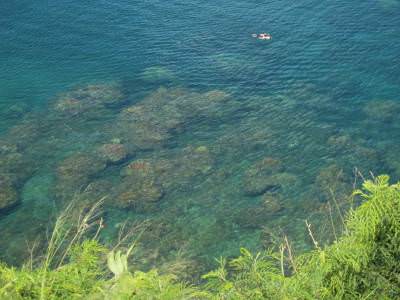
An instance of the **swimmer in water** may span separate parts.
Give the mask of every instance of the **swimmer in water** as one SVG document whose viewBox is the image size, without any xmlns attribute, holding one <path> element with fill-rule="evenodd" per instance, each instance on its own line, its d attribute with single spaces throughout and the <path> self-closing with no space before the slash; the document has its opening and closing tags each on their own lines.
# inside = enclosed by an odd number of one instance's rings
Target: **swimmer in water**
<svg viewBox="0 0 400 300">
<path fill-rule="evenodd" d="M 268 33 L 262 33 L 258 34 L 254 33 L 251 35 L 253 38 L 257 38 L 261 40 L 271 40 L 272 38 L 272 36 Z"/>
<path fill-rule="evenodd" d="M 271 40 L 272 38 L 272 36 L 270 34 L 266 33 L 261 33 L 258 37 L 258 39 L 263 40 Z"/>
</svg>

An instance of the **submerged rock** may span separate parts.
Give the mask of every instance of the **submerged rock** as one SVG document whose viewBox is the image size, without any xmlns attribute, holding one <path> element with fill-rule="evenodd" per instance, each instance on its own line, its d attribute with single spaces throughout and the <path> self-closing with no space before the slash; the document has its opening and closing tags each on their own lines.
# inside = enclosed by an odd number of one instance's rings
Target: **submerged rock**
<svg viewBox="0 0 400 300">
<path fill-rule="evenodd" d="M 105 168 L 105 162 L 98 157 L 87 154 L 81 153 L 77 153 L 68 157 L 61 162 L 57 169 L 57 173 L 60 179 L 71 180 L 76 181 L 93 175 Z"/>
<path fill-rule="evenodd" d="M 280 184 L 279 179 L 275 175 L 281 173 L 284 169 L 280 160 L 275 159 L 270 157 L 267 157 L 260 161 L 255 164 L 246 171 L 243 177 L 242 182 L 244 193 L 250 196 L 255 196 L 260 195 L 264 193 L 269 190 L 273 190 L 279 188 Z"/>
<path fill-rule="evenodd" d="M 153 210 L 156 208 L 156 203 L 161 199 L 164 194 L 162 187 L 158 179 L 153 165 L 150 160 L 137 160 L 130 163 L 123 171 L 124 177 L 119 185 L 114 189 L 115 196 L 115 200 L 110 200 L 117 206 L 123 208 L 130 208 L 140 212 L 145 212 Z"/>
<path fill-rule="evenodd" d="M 130 163 L 122 170 L 121 175 L 126 176 L 131 176 L 139 178 L 145 178 L 151 176 L 155 176 L 154 161 L 150 159 L 137 159 L 139 160 L 135 160 Z"/>
<path fill-rule="evenodd" d="M 199 178 L 204 178 L 212 170 L 213 162 L 209 150 L 203 145 L 198 147 L 188 147 L 167 158 L 151 159 L 138 159 L 133 161 L 123 168 L 121 172 L 122 179 L 120 184 L 115 188 L 116 198 L 116 205 L 120 207 L 128 207 L 140 211 L 149 211 L 156 208 L 155 203 L 159 201 L 167 193 L 184 189 L 186 190 L 192 188 L 196 183 Z"/>
<path fill-rule="evenodd" d="M 274 194 L 267 193 L 263 196 L 262 200 L 263 208 L 264 208 L 266 212 L 273 214 L 278 212 L 282 210 L 283 208 L 282 204 L 282 200 L 278 195 Z"/>
<path fill-rule="evenodd" d="M 162 171 L 161 176 L 161 181 L 164 187 L 171 190 L 176 188 L 189 187 L 194 183 L 193 180 L 199 176 L 205 175 L 209 174 L 213 167 L 214 161 L 208 148 L 204 146 L 194 147 L 189 146 L 185 148 L 174 157 L 164 162 L 161 166 L 160 170 Z"/>
<path fill-rule="evenodd" d="M 22 153 L 18 151 L 17 145 L 4 142 L 0 142 L 0 175 L 6 176 L 14 183 L 19 186 L 30 177 L 33 173 L 35 168 L 34 163 L 26 158 Z"/>
<path fill-rule="evenodd" d="M 26 103 L 20 102 L 22 103 L 16 103 L 5 108 L 7 109 L 3 112 L 6 116 L 7 117 L 14 118 L 18 118 L 23 117 L 26 113 L 30 111 L 30 108 L 28 104 Z"/>
<path fill-rule="evenodd" d="M 109 163 L 118 163 L 126 159 L 127 155 L 128 155 L 126 147 L 122 144 L 118 143 L 113 143 L 109 144 L 105 144 L 100 147 L 97 151 L 100 157 L 104 160 Z"/>
<path fill-rule="evenodd" d="M 261 228 L 269 221 L 279 212 L 283 209 L 282 205 L 280 204 L 277 196 L 275 195 L 267 194 L 263 197 L 261 205 L 257 206 L 243 208 L 238 211 L 234 214 L 233 218 L 233 222 L 241 227 L 246 228 Z"/>
<path fill-rule="evenodd" d="M 399 115 L 400 111 L 400 102 L 391 100 L 375 100 L 369 102 L 364 106 L 363 111 L 369 118 L 386 122 L 395 121 Z"/>
<path fill-rule="evenodd" d="M 8 209 L 14 206 L 18 203 L 19 199 L 17 191 L 8 178 L 4 177 L 5 176 L 0 176 L 0 211 Z"/>
<path fill-rule="evenodd" d="M 230 99 L 230 95 L 223 91 L 217 90 L 213 90 L 202 94 L 191 92 L 184 96 L 176 100 L 177 102 L 176 104 L 181 110 L 187 118 L 191 119 L 195 119 L 212 118 L 219 117 L 226 113 L 227 107 L 220 106 Z"/>
<path fill-rule="evenodd" d="M 332 152 L 332 156 L 337 160 L 345 162 L 350 166 L 356 168 L 361 172 L 365 174 L 371 171 L 375 173 L 376 172 L 380 172 L 382 164 L 378 153 L 375 149 L 364 146 L 368 144 L 365 140 L 361 139 L 353 139 L 348 135 L 334 135 L 329 138 L 328 141 L 329 150 Z"/>
<path fill-rule="evenodd" d="M 53 110 L 63 116 L 72 116 L 83 115 L 86 117 L 94 117 L 102 114 L 102 110 L 106 108 L 121 105 L 126 100 L 124 97 L 118 84 L 114 83 L 109 83 L 105 84 L 93 84 L 78 88 L 64 94 L 60 96 L 53 106 Z"/>
<path fill-rule="evenodd" d="M 227 110 L 221 109 L 221 104 L 229 98 L 227 94 L 221 91 L 212 91 L 204 94 L 192 92 L 182 89 L 173 89 L 159 88 L 157 91 L 151 94 L 138 103 L 127 108 L 122 111 L 114 127 L 113 132 L 115 136 L 119 136 L 129 143 L 135 145 L 140 149 L 145 150 L 159 148 L 164 145 L 174 136 L 184 131 L 187 126 L 192 126 L 200 121 L 204 122 L 207 118 L 213 118 L 224 113 Z"/>
<path fill-rule="evenodd" d="M 398 9 L 400 6 L 400 2 L 397 0 L 379 0 L 378 2 L 381 7 L 382 5 L 382 8 L 389 11 L 391 10 Z"/>
<path fill-rule="evenodd" d="M 111 195 L 111 191 L 113 186 L 113 182 L 103 179 L 97 179 L 90 182 L 85 188 L 74 195 L 75 196 L 76 204 L 74 205 L 74 209 L 79 215 L 82 211 L 82 209 L 93 206 L 97 202 L 103 199 L 108 200 Z"/>
<path fill-rule="evenodd" d="M 54 193 L 58 198 L 67 200 L 72 198 L 77 193 L 88 184 L 93 177 L 94 177 L 106 167 L 105 161 L 96 156 L 83 153 L 76 153 L 63 160 L 57 167 L 57 180 Z"/>
<path fill-rule="evenodd" d="M 141 212 L 147 212 L 152 211 L 156 208 L 156 204 L 162 197 L 164 193 L 161 187 L 151 180 L 147 180 L 143 179 L 138 181 L 132 181 L 126 178 L 117 189 L 121 191 L 116 195 L 115 203 L 118 207 L 125 208 L 130 208 L 136 211 Z"/>
<path fill-rule="evenodd" d="M 352 147 L 354 142 L 352 138 L 348 135 L 334 135 L 330 137 L 329 138 L 327 142 L 328 146 L 330 146 L 333 150 L 338 151 L 344 151 L 348 150 Z"/>
<path fill-rule="evenodd" d="M 184 119 L 177 109 L 171 103 L 175 97 L 179 96 L 180 92 L 169 93 L 166 89 L 160 89 L 146 98 L 138 104 L 129 107 L 123 110 L 114 128 L 114 132 L 116 136 L 121 136 L 130 143 L 135 144 L 140 149 L 149 149 L 156 148 L 169 140 L 173 131 L 179 131 Z"/>
<path fill-rule="evenodd" d="M 220 53 L 218 54 L 214 54 L 208 57 L 208 63 L 214 68 L 216 72 L 220 72 L 223 74 L 229 74 L 229 76 L 233 76 L 236 74 L 243 74 L 244 72 L 248 72 L 248 74 L 252 74 L 255 71 L 257 64 L 254 60 L 254 57 L 249 57 L 245 55 L 241 55 L 230 53 Z"/>
<path fill-rule="evenodd" d="M 176 77 L 174 73 L 167 68 L 165 67 L 159 66 L 155 66 L 153 67 L 149 67 L 145 69 L 144 70 L 140 75 L 140 78 L 144 80 L 145 81 L 153 83 L 159 83 L 163 82 L 172 81 L 176 79 Z"/>
<path fill-rule="evenodd" d="M 20 153 L 16 144 L 11 143 L 4 141 L 0 141 L 0 210 L 6 210 L 18 204 L 19 200 L 19 194 L 18 189 L 22 187 L 27 180 L 34 174 L 35 167 L 32 162 L 26 159 L 22 153 Z"/>
<path fill-rule="evenodd" d="M 233 223 L 237 224 L 237 225 L 242 228 L 255 229 L 263 228 L 261 227 L 268 221 L 269 217 L 270 217 L 262 207 L 256 207 L 244 208 L 239 210 L 233 217 Z"/>
<path fill-rule="evenodd" d="M 351 190 L 349 179 L 342 168 L 335 164 L 334 164 L 322 169 L 321 169 L 315 180 L 315 186 L 314 184 L 315 193 L 319 198 L 320 201 L 325 202 L 334 198 L 339 201 L 344 199 Z"/>
<path fill-rule="evenodd" d="M 279 184 L 279 192 L 285 194 L 285 195 L 290 194 L 295 191 L 299 189 L 301 185 L 301 181 L 299 177 L 296 175 L 292 173 L 284 172 L 282 172 L 272 176 L 271 181 L 275 182 Z"/>
<path fill-rule="evenodd" d="M 84 108 L 82 102 L 77 99 L 73 98 L 63 98 L 59 100 L 55 104 L 54 108 L 56 111 L 62 113 L 66 115 L 73 116 L 83 112 Z"/>
<path fill-rule="evenodd" d="M 12 127 L 7 133 L 5 138 L 8 142 L 16 145 L 20 149 L 25 149 L 31 147 L 33 143 L 37 143 L 42 138 L 49 132 L 49 130 L 53 124 L 48 120 L 42 122 L 37 120 L 41 120 L 42 116 L 38 115 L 39 116 L 32 116 L 32 119 L 23 120 L 22 122 Z"/>
</svg>

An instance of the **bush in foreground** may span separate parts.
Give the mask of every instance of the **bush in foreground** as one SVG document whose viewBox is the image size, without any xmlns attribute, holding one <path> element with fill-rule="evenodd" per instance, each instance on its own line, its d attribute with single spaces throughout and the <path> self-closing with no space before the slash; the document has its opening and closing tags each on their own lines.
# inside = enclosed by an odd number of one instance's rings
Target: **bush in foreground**
<svg viewBox="0 0 400 300">
<path fill-rule="evenodd" d="M 331 245 L 321 249 L 315 241 L 315 249 L 296 258 L 291 256 L 290 247 L 281 247 L 281 251 L 252 254 L 243 248 L 239 257 L 230 261 L 219 259 L 219 268 L 203 276 L 204 284 L 196 287 L 179 282 L 173 274 L 160 274 L 155 270 L 145 272 L 129 270 L 128 257 L 133 247 L 124 252 L 114 250 L 108 251 L 96 241 L 97 232 L 91 240 L 83 240 L 85 229 L 96 214 L 94 209 L 80 218 L 74 233 L 67 227 L 66 214 L 62 215 L 56 223 L 47 254 L 43 260 L 34 267 L 30 263 L 18 269 L 0 264 L 0 299 L 180 299 L 357 299 L 400 299 L 400 184 L 389 185 L 389 176 L 380 176 L 373 180 L 364 182 L 363 189 L 353 192 L 364 201 L 356 210 L 350 210 L 347 216 L 343 236 Z"/>
</svg>

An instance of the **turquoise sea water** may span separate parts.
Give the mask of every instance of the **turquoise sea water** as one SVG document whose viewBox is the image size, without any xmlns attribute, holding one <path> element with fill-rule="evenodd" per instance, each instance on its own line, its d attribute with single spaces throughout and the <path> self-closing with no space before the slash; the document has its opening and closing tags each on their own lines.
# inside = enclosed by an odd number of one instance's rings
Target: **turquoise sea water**
<svg viewBox="0 0 400 300">
<path fill-rule="evenodd" d="M 21 0 L 0 4 L 0 202 L 7 203 L 0 212 L 0 258 L 12 263 L 19 263 L 32 242 L 44 240 L 53 216 L 74 197 L 80 205 L 92 203 L 105 196 L 103 241 L 110 243 L 115 241 L 122 222 L 127 219 L 133 222 L 147 220 L 148 228 L 143 235 L 137 260 L 148 267 L 194 266 L 198 270 L 210 266 L 214 257 L 236 255 L 241 245 L 254 250 L 271 246 L 271 239 L 287 234 L 298 252 L 311 246 L 304 220 L 314 222 L 320 241 L 329 240 L 331 231 L 329 213 L 333 207 L 344 205 L 344 197 L 359 181 L 354 174 L 360 171 L 363 175 L 387 173 L 395 179 L 400 179 L 400 126 L 397 121 L 400 113 L 400 2 L 395 0 L 322 2 L 318 1 L 271 1 L 264 3 L 253 1 L 60 1 L 56 3 Z M 251 33 L 270 32 L 274 38 L 270 41 L 260 41 L 251 37 Z"/>
</svg>

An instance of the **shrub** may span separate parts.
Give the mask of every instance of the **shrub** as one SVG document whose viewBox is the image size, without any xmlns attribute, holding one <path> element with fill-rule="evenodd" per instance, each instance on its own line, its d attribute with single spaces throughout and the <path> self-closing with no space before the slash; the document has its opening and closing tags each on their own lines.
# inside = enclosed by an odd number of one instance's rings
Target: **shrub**
<svg viewBox="0 0 400 300">
<path fill-rule="evenodd" d="M 389 185 L 389 176 L 380 176 L 373 180 L 364 182 L 362 189 L 353 193 L 364 201 L 357 209 L 348 211 L 343 236 L 331 245 L 321 248 L 316 243 L 316 249 L 295 258 L 291 256 L 289 242 L 277 252 L 267 251 L 254 254 L 245 249 L 241 249 L 241 255 L 233 260 L 220 259 L 218 268 L 203 276 L 205 283 L 197 288 L 178 281 L 173 274 L 159 274 L 157 270 L 146 272 L 128 270 L 128 257 L 134 247 L 132 245 L 124 255 L 121 250 L 108 251 L 94 239 L 81 240 L 83 233 L 81 229 L 90 227 L 90 221 L 95 214 L 95 210 L 89 210 L 89 217 L 78 218 L 84 221 L 84 226 L 78 222 L 77 230 L 73 235 L 65 220 L 66 214 L 62 215 L 56 224 L 49 246 L 47 256 L 34 268 L 24 266 L 18 269 L 0 264 L 0 299 L 158 299 L 162 300 L 195 299 L 244 299 L 248 300 L 267 299 L 400 299 L 400 184 Z M 110 271 L 106 269 L 107 261 Z"/>
<path fill-rule="evenodd" d="M 209 281 L 208 286 L 219 299 L 365 299 L 400 299 L 400 184 L 389 185 L 389 176 L 379 176 L 375 180 L 364 182 L 362 190 L 355 191 L 354 195 L 360 196 L 365 201 L 355 210 L 349 210 L 343 236 L 333 244 L 322 249 L 318 248 L 297 258 L 292 262 L 294 273 L 290 276 L 285 276 L 283 261 L 276 253 L 259 253 L 254 256 L 242 248 L 242 255 L 228 264 L 230 268 L 228 273 L 226 266 L 226 261 L 222 260 L 218 269 L 202 276 Z"/>
</svg>

